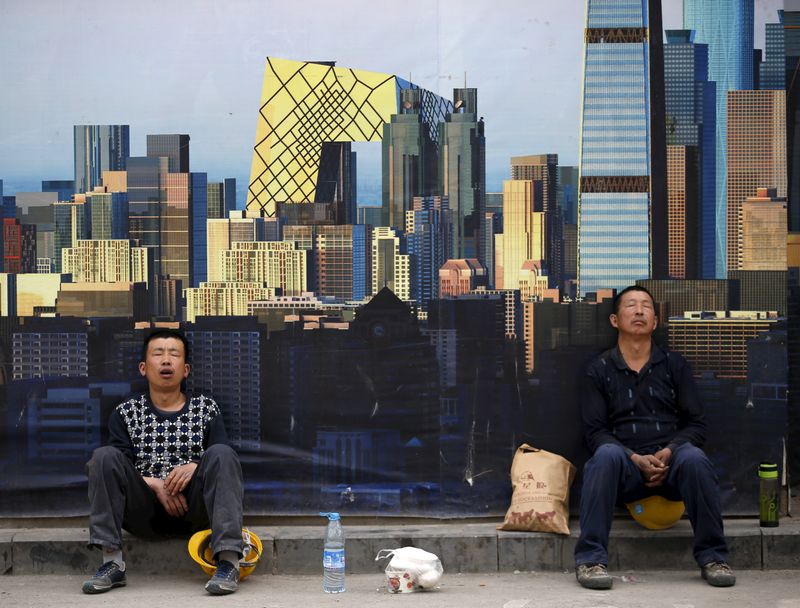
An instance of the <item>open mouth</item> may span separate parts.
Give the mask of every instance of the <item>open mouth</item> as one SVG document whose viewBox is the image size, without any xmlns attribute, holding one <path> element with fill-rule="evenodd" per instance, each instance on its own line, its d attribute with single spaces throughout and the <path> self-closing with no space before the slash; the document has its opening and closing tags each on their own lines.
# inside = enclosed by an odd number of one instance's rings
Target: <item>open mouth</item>
<svg viewBox="0 0 800 608">
<path fill-rule="evenodd" d="M 170 378 L 174 376 L 174 371 L 170 369 L 162 369 L 159 371 L 159 375 L 163 378 Z"/>
</svg>

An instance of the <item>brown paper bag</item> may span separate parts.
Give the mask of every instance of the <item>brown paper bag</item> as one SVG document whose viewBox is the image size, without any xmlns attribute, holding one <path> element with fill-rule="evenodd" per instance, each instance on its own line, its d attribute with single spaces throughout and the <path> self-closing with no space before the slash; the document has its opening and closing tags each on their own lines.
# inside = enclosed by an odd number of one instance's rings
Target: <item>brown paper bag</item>
<svg viewBox="0 0 800 608">
<path fill-rule="evenodd" d="M 568 520 L 569 516 L 569 489 L 575 474 L 575 468 L 572 463 L 558 455 L 523 444 L 516 450 L 511 469 L 511 478 L 513 491 L 511 502 L 503 523 L 497 527 L 501 530 L 512 530 L 546 532 L 569 534 Z"/>
</svg>

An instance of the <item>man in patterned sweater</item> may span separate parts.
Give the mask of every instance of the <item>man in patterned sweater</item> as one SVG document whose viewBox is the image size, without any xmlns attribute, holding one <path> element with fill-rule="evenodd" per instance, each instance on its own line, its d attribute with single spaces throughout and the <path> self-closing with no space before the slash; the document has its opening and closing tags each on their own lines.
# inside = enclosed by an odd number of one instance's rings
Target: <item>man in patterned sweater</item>
<svg viewBox="0 0 800 608">
<path fill-rule="evenodd" d="M 161 329 L 151 333 L 144 341 L 139 371 L 148 380 L 148 392 L 117 405 L 109 420 L 109 445 L 96 449 L 87 465 L 90 512 L 90 546 L 103 549 L 103 564 L 95 575 L 83 583 L 82 592 L 95 594 L 126 585 L 125 563 L 122 554 L 122 527 L 137 536 L 181 535 L 212 527 L 211 544 L 217 564 L 216 572 L 204 587 L 210 594 L 219 595 L 235 592 L 238 587 L 240 559 L 242 555 L 242 473 L 237 455 L 228 443 L 220 409 L 213 399 L 204 395 L 192 396 L 182 393 L 182 383 L 190 373 L 188 341 L 179 331 Z"/>
</svg>

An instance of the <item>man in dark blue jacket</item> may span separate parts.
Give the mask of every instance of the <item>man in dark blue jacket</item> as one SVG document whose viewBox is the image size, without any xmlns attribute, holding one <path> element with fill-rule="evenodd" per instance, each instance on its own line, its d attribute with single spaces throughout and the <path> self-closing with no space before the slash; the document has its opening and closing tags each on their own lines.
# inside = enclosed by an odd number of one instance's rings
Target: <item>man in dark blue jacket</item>
<svg viewBox="0 0 800 608">
<path fill-rule="evenodd" d="M 211 547 L 218 565 L 215 573 L 205 586 L 208 592 L 217 595 L 232 593 L 238 588 L 239 560 L 242 555 L 242 473 L 237 455 L 228 444 L 221 413 L 213 399 L 204 395 L 190 396 L 182 392 L 182 384 L 190 372 L 188 342 L 182 333 L 172 330 L 157 330 L 145 339 L 139 371 L 148 380 L 148 392 L 123 402 L 112 413 L 109 421 L 110 445 L 96 449 L 87 466 L 90 512 L 90 545 L 103 550 L 103 564 L 94 576 L 83 583 L 84 593 L 101 593 L 126 584 L 125 564 L 122 554 L 122 527 L 135 535 L 149 537 L 167 534 L 185 534 L 211 527 Z"/>
<path fill-rule="evenodd" d="M 659 494 L 674 500 L 683 500 L 694 531 L 694 556 L 704 579 L 713 586 L 727 587 L 735 584 L 735 577 L 727 563 L 727 545 L 724 537 L 717 477 L 712 464 L 700 448 L 705 440 L 705 421 L 689 364 L 679 354 L 661 349 L 651 339 L 657 325 L 653 296 L 643 287 L 631 286 L 619 293 L 609 322 L 619 331 L 617 345 L 599 356 L 588 365 L 582 402 L 582 415 L 586 442 L 593 455 L 585 466 L 580 508 L 581 533 L 575 550 L 577 580 L 588 589 L 610 589 L 613 581 L 607 571 L 609 534 L 616 503 L 638 500 L 650 494 Z"/>
</svg>

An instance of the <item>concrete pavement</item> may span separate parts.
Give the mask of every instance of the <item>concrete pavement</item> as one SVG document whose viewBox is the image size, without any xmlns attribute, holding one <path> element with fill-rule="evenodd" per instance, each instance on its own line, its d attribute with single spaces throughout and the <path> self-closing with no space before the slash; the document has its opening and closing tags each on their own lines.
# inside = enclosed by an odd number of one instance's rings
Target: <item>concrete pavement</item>
<svg viewBox="0 0 800 608">
<path fill-rule="evenodd" d="M 80 588 L 83 577 L 75 575 L 26 575 L 0 576 L 0 605 L 4 608 L 60 608 L 113 606 L 117 608 L 203 607 L 294 608 L 350 608 L 392 607 L 417 608 L 715 608 L 755 607 L 800 608 L 800 571 L 737 571 L 738 583 L 734 588 L 713 589 L 700 579 L 698 571 L 646 571 L 631 573 L 612 573 L 618 576 L 611 591 L 590 591 L 580 588 L 571 572 L 445 574 L 440 588 L 432 591 L 397 595 L 386 592 L 383 575 L 377 573 L 346 576 L 347 592 L 336 595 L 327 595 L 321 591 L 322 575 L 282 575 L 252 576 L 243 582 L 238 593 L 225 597 L 208 596 L 202 588 L 206 578 L 198 568 L 197 573 L 151 576 L 131 570 L 127 587 L 96 596 L 82 595 Z"/>
<path fill-rule="evenodd" d="M 610 569 L 617 578 L 611 592 L 586 591 L 575 582 L 572 552 L 578 531 L 574 528 L 570 536 L 496 531 L 494 522 L 461 524 L 347 525 L 347 593 L 328 596 L 321 591 L 321 555 L 324 526 L 253 526 L 264 542 L 264 553 L 255 574 L 244 581 L 238 594 L 223 598 L 208 596 L 203 589 L 206 577 L 187 555 L 185 538 L 152 542 L 125 536 L 125 554 L 129 569 L 129 586 L 96 596 L 82 595 L 80 585 L 99 566 L 100 552 L 86 549 L 87 530 L 80 528 L 8 528 L 0 530 L 0 608 L 113 606 L 117 608 L 201 608 L 207 605 L 254 608 L 305 607 L 364 608 L 394 606 L 421 608 L 622 608 L 635 607 L 696 608 L 715 607 L 800 608 L 800 520 L 788 518 L 778 528 L 762 529 L 755 520 L 734 520 L 726 523 L 732 563 L 740 582 L 732 589 L 712 589 L 701 579 L 691 557 L 691 528 L 686 520 L 662 532 L 646 531 L 629 520 L 615 521 L 610 544 Z M 378 549 L 414 545 L 439 554 L 446 571 L 440 590 L 398 595 L 386 592 L 382 570 L 386 562 L 373 561 Z"/>
</svg>

